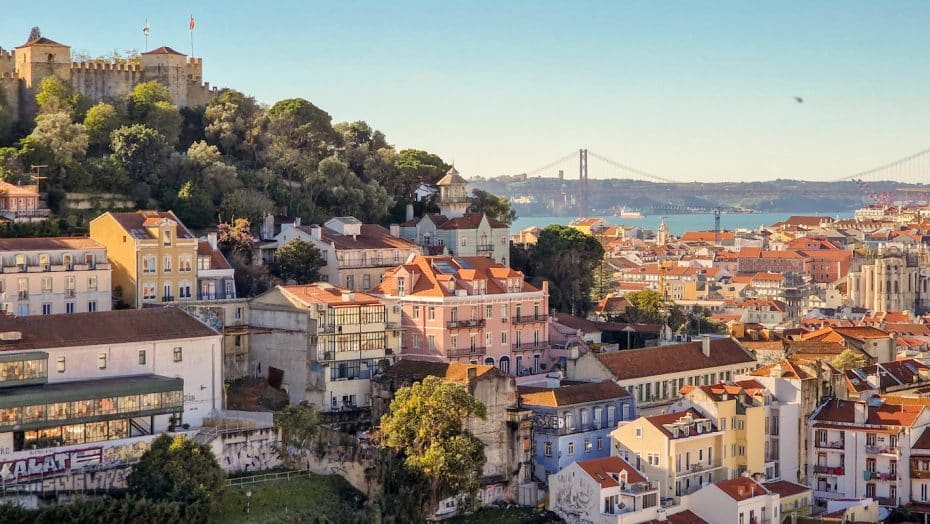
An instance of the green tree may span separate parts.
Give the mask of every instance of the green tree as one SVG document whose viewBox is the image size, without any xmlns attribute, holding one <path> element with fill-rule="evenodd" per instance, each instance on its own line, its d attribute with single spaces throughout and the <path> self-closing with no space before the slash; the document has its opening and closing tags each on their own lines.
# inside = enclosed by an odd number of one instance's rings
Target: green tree
<svg viewBox="0 0 930 524">
<path fill-rule="evenodd" d="M 469 212 L 474 213 L 484 213 L 490 218 L 511 225 L 517 217 L 516 212 L 512 207 L 509 201 L 506 197 L 500 197 L 485 191 L 478 189 L 473 189 L 469 207 Z"/>
<path fill-rule="evenodd" d="M 147 126 L 158 131 L 164 136 L 167 143 L 172 146 L 176 145 L 181 129 L 182 117 L 177 107 L 170 102 L 162 101 L 157 101 L 147 110 L 143 123 Z"/>
<path fill-rule="evenodd" d="M 604 254 L 603 247 L 596 239 L 568 226 L 550 225 L 541 231 L 537 245 L 530 251 L 527 272 L 535 277 L 548 279 L 550 283 L 550 302 L 559 310 L 583 317 L 592 307 L 591 294 L 595 270 Z"/>
<path fill-rule="evenodd" d="M 266 196 L 261 192 L 254 189 L 238 189 L 225 197 L 222 202 L 219 208 L 219 214 L 222 219 L 235 220 L 233 219 L 243 218 L 248 219 L 249 224 L 260 224 L 264 216 L 269 213 L 274 211 L 274 203 Z"/>
<path fill-rule="evenodd" d="M 279 452 L 283 461 L 288 458 L 288 448 L 296 449 L 305 457 L 309 456 L 312 446 L 321 434 L 320 415 L 318 410 L 312 406 L 291 406 L 286 407 L 282 412 L 275 414 L 274 421 L 275 427 L 281 432 L 283 445 Z"/>
<path fill-rule="evenodd" d="M 612 270 L 609 264 L 608 258 L 605 253 L 595 270 L 593 277 L 592 288 L 592 299 L 599 300 L 616 292 L 616 281 Z"/>
<path fill-rule="evenodd" d="M 0 147 L 4 147 L 10 143 L 10 140 L 12 128 L 12 110 L 7 99 L 4 91 L 0 89 Z"/>
<path fill-rule="evenodd" d="M 268 113 L 272 118 L 283 119 L 289 124 L 294 125 L 292 137 L 296 138 L 298 147 L 309 145 L 316 143 L 335 144 L 339 142 L 339 136 L 333 128 L 331 115 L 305 99 L 299 98 L 280 100 L 272 106 Z"/>
<path fill-rule="evenodd" d="M 144 453 L 127 478 L 127 490 L 131 495 L 155 501 L 178 502 L 182 503 L 205 517 L 221 497 L 225 487 L 225 474 L 208 446 L 199 444 L 182 435 L 170 435 L 164 434 L 155 439 L 148 450 Z"/>
<path fill-rule="evenodd" d="M 423 381 L 397 391 L 388 412 L 381 420 L 382 445 L 398 453 L 402 457 L 406 467 L 424 477 L 428 482 L 429 495 L 427 509 L 432 507 L 443 498 L 461 493 L 470 494 L 476 492 L 485 461 L 484 444 L 464 428 L 467 420 L 474 418 L 485 419 L 487 414 L 485 406 L 460 385 L 450 382 L 446 382 L 435 376 L 428 376 Z"/>
<path fill-rule="evenodd" d="M 832 365 L 838 369 L 841 370 L 860 368 L 864 367 L 868 365 L 868 360 L 860 352 L 853 349 L 845 349 L 832 361 Z"/>
<path fill-rule="evenodd" d="M 204 125 L 207 138 L 218 145 L 225 153 L 245 161 L 256 161 L 263 142 L 267 124 L 267 115 L 254 99 L 232 89 L 221 92 L 208 103 L 204 115 Z"/>
<path fill-rule="evenodd" d="M 43 150 L 50 154 L 52 161 L 60 167 L 84 156 L 87 150 L 89 143 L 87 132 L 82 124 L 76 124 L 72 122 L 70 114 L 63 112 L 40 114 L 36 119 L 36 125 L 32 132 L 24 141 L 37 149 Z"/>
<path fill-rule="evenodd" d="M 36 94 L 36 101 L 42 113 L 66 112 L 73 118 L 81 120 L 89 105 L 87 99 L 73 88 L 70 84 L 54 76 L 50 76 L 43 79 Z"/>
<path fill-rule="evenodd" d="M 654 290 L 648 289 L 628 293 L 624 296 L 631 305 L 627 310 L 626 314 L 628 322 L 639 322 L 657 324 L 663 322 L 663 315 L 665 304 L 660 293 Z"/>
<path fill-rule="evenodd" d="M 41 38 L 41 32 L 39 26 L 33 26 L 30 30 L 30 32 L 26 41 L 27 42 L 31 42 Z"/>
<path fill-rule="evenodd" d="M 111 148 L 115 157 L 133 180 L 153 184 L 158 181 L 157 171 L 160 165 L 167 159 L 170 149 L 163 135 L 157 131 L 141 124 L 132 124 L 134 125 L 121 127 L 112 133 L 111 142 Z"/>
<path fill-rule="evenodd" d="M 147 117 L 150 111 L 160 102 L 172 104 L 171 94 L 167 87 L 156 81 L 150 81 L 138 84 L 134 87 L 127 100 L 127 108 L 130 119 L 135 123 L 145 123 Z"/>
<path fill-rule="evenodd" d="M 122 117 L 113 105 L 104 102 L 100 102 L 92 107 L 88 110 L 84 119 L 84 125 L 87 131 L 90 145 L 95 146 L 103 150 L 109 147 L 112 133 L 121 126 L 122 121 Z"/>
<path fill-rule="evenodd" d="M 422 184 L 436 184 L 451 166 L 445 163 L 439 156 L 421 150 L 409 149 L 403 149 L 397 154 L 396 167 L 398 180 L 397 185 L 403 188 L 403 194 L 407 197 L 412 197 L 417 188 Z"/>
<path fill-rule="evenodd" d="M 247 257 L 246 262 L 251 262 L 252 244 L 255 239 L 251 232 L 251 223 L 249 219 L 240 217 L 232 220 L 232 222 L 222 222 L 217 225 L 218 235 L 218 243 L 221 249 L 226 256 L 237 254 L 241 256 Z"/>
<path fill-rule="evenodd" d="M 275 262 L 272 272 L 278 277 L 287 282 L 293 281 L 297 284 L 305 284 L 317 282 L 320 278 L 319 271 L 325 264 L 322 254 L 314 245 L 298 238 L 293 238 L 277 249 L 275 253 Z"/>
</svg>

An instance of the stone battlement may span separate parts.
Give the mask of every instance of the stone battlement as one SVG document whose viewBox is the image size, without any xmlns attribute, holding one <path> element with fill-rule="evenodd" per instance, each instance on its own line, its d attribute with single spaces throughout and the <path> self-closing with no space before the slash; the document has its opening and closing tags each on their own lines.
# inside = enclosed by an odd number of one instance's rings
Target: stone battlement
<svg viewBox="0 0 930 524">
<path fill-rule="evenodd" d="M 0 49 L 0 60 L 12 60 L 14 59 L 14 55 L 12 51 L 8 51 L 4 49 Z"/>
<path fill-rule="evenodd" d="M 141 72 L 143 68 L 141 64 L 124 62 L 120 62 L 114 63 L 106 61 L 93 61 L 85 62 L 71 62 L 71 70 L 79 69 L 92 70 Z"/>
<path fill-rule="evenodd" d="M 14 72 L 3 72 L 1 73 L 0 74 L 0 79 L 18 79 Z"/>
</svg>

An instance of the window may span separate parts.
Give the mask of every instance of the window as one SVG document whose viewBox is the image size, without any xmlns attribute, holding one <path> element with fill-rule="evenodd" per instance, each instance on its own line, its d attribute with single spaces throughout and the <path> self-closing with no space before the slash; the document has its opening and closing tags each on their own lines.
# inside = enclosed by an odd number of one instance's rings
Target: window
<svg viewBox="0 0 930 524">
<path fill-rule="evenodd" d="M 188 272 L 192 271 L 192 256 L 189 254 L 183 254 L 179 256 L 179 272 Z"/>
<path fill-rule="evenodd" d="M 97 310 L 97 302 L 92 300 L 88 302 L 88 312 L 96 312 Z"/>
<path fill-rule="evenodd" d="M 401 296 L 405 295 L 405 280 L 407 280 L 403 277 L 397 277 L 396 282 L 397 280 L 397 293 L 400 297 Z"/>
<path fill-rule="evenodd" d="M 508 342 L 508 334 L 506 331 L 502 331 L 504 332 L 501 332 L 501 344 L 502 344 L 506 345 Z"/>
<path fill-rule="evenodd" d="M 411 317 L 414 319 L 419 319 L 420 317 L 420 306 L 412 306 L 411 311 Z"/>
<path fill-rule="evenodd" d="M 211 261 L 210 257 L 198 257 L 198 270 L 207 270 L 211 269 Z"/>
<path fill-rule="evenodd" d="M 544 453 L 545 457 L 551 457 L 552 455 L 552 444 L 550 441 L 546 441 L 544 445 Z"/>
<path fill-rule="evenodd" d="M 171 246 L 172 240 L 172 231 L 169 229 L 164 229 L 163 232 L 163 242 L 164 246 Z"/>
<path fill-rule="evenodd" d="M 43 277 L 41 280 L 42 293 L 52 293 L 52 277 Z"/>
<path fill-rule="evenodd" d="M 584 442 L 584 452 L 587 453 L 591 451 L 592 451 L 593 447 L 592 443 L 590 439 L 585 439 Z"/>
<path fill-rule="evenodd" d="M 460 246 L 462 247 L 466 247 L 467 245 L 467 239 L 464 237 L 463 236 L 460 240 Z"/>
<path fill-rule="evenodd" d="M 436 346 L 436 340 L 435 335 L 427 335 L 428 349 L 433 350 L 435 350 Z"/>
<path fill-rule="evenodd" d="M 97 291 L 97 277 L 95 276 L 89 276 L 88 279 L 87 283 L 87 287 L 88 291 Z"/>
<path fill-rule="evenodd" d="M 431 306 L 427 307 L 427 320 L 435 320 L 435 307 Z"/>
<path fill-rule="evenodd" d="M 39 257 L 39 264 L 42 269 L 46 271 L 48 271 L 50 268 L 49 256 L 46 254 L 41 254 Z"/>
<path fill-rule="evenodd" d="M 20 269 L 25 270 L 26 264 L 26 259 L 25 255 L 16 255 L 15 259 L 15 263 Z"/>
<path fill-rule="evenodd" d="M 183 357 L 182 352 L 182 348 L 180 347 L 174 347 L 173 352 L 173 360 L 175 363 L 182 362 Z"/>
<path fill-rule="evenodd" d="M 152 274 L 157 272 L 156 264 L 157 264 L 155 255 L 148 255 L 143 258 L 143 273 Z"/>
<path fill-rule="evenodd" d="M 569 456 L 574 455 L 574 441 L 570 441 L 568 442 L 567 453 Z"/>
<path fill-rule="evenodd" d="M 42 314 L 45 315 L 50 315 L 52 312 L 52 304 L 50 303 L 43 303 L 42 306 Z"/>
<path fill-rule="evenodd" d="M 58 373 L 64 373 L 66 368 L 66 361 L 64 356 L 62 356 L 57 358 L 57 364 L 56 369 Z"/>
<path fill-rule="evenodd" d="M 485 310 L 485 318 L 487 319 L 491 319 L 493 315 L 493 306 L 491 305 L 486 305 Z"/>
<path fill-rule="evenodd" d="M 371 288 L 371 278 L 369 274 L 365 274 L 364 276 L 363 274 L 363 290 L 367 290 Z"/>
<path fill-rule="evenodd" d="M 509 304 L 502 304 L 501 307 L 501 318 L 505 321 L 509 320 Z"/>
<path fill-rule="evenodd" d="M 74 302 L 67 302 L 66 305 L 66 313 L 74 313 L 75 311 L 75 306 Z"/>
<path fill-rule="evenodd" d="M 103 352 L 99 352 L 101 353 L 98 353 L 98 368 L 101 369 L 106 369 L 107 365 L 107 353 Z"/>
<path fill-rule="evenodd" d="M 146 351 L 144 350 L 139 350 L 138 355 L 138 364 L 141 365 L 145 365 L 146 363 Z"/>
<path fill-rule="evenodd" d="M 168 273 L 172 272 L 172 257 L 169 255 L 165 255 L 163 258 L 163 272 Z"/>
<path fill-rule="evenodd" d="M 603 448 L 603 437 L 597 437 L 596 440 L 596 449 L 598 450 L 602 450 Z"/>
<path fill-rule="evenodd" d="M 638 438 L 642 438 L 642 428 L 638 427 L 636 428 L 635 429 L 635 437 Z"/>
<path fill-rule="evenodd" d="M 69 271 L 73 269 L 73 260 L 71 255 L 67 254 L 63 256 L 63 264 L 66 268 Z"/>
</svg>

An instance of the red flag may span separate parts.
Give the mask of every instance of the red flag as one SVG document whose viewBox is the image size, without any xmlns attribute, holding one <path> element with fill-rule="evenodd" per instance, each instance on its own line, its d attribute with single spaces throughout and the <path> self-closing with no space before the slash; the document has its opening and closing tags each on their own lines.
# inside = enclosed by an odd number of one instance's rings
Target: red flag
<svg viewBox="0 0 930 524">
<path fill-rule="evenodd" d="M 191 15 L 189 23 L 189 31 L 193 31 L 195 27 L 195 21 L 193 16 Z"/>
</svg>

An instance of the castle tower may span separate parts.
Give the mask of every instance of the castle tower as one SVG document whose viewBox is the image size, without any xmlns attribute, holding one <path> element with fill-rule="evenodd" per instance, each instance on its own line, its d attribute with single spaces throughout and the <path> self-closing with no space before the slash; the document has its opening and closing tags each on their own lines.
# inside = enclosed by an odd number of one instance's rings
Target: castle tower
<svg viewBox="0 0 930 524">
<path fill-rule="evenodd" d="M 51 76 L 55 76 L 67 83 L 70 83 L 71 60 L 70 47 L 44 37 L 41 37 L 17 47 L 15 51 L 15 68 L 16 76 L 24 81 L 26 89 L 36 89 L 44 78 Z"/>
<path fill-rule="evenodd" d="M 659 224 L 656 239 L 656 244 L 661 246 L 667 244 L 669 239 L 669 233 L 668 228 L 664 220 L 664 217 L 662 217 Z"/>
<path fill-rule="evenodd" d="M 450 219 L 461 217 L 466 213 L 469 203 L 467 197 L 467 181 L 461 177 L 456 169 L 452 166 L 448 171 L 444 177 L 437 182 L 440 192 L 440 213 Z"/>
<path fill-rule="evenodd" d="M 163 46 L 141 54 L 143 69 L 143 81 L 156 81 L 166 86 L 170 91 L 173 103 L 179 107 L 186 107 L 188 98 L 187 94 L 188 80 L 188 73 L 187 56 L 167 46 Z"/>
</svg>

